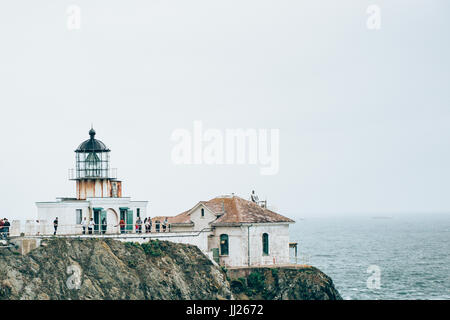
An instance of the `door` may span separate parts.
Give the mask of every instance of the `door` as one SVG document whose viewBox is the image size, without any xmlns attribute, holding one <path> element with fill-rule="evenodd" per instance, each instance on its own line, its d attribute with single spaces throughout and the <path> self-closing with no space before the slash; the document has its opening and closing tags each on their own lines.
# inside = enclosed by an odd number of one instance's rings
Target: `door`
<svg viewBox="0 0 450 320">
<path fill-rule="evenodd" d="M 127 210 L 127 214 L 126 227 L 127 232 L 129 233 L 133 231 L 134 224 L 133 217 L 133 210 Z"/>
<path fill-rule="evenodd" d="M 94 209 L 94 216 L 93 214 L 94 222 L 94 232 L 95 234 L 99 233 L 100 216 L 101 209 Z"/>
<path fill-rule="evenodd" d="M 101 229 L 102 233 L 106 233 L 107 229 L 107 214 L 105 210 L 101 210 L 100 213 L 100 221 Z"/>
<path fill-rule="evenodd" d="M 212 249 L 213 255 L 213 260 L 218 264 L 220 263 L 219 256 L 219 248 L 214 248 Z"/>
</svg>

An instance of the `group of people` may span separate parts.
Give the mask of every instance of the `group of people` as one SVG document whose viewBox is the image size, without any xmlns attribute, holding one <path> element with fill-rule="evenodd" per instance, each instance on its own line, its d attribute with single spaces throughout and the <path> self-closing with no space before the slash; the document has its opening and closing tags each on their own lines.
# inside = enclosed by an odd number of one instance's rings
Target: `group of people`
<svg viewBox="0 0 450 320">
<path fill-rule="evenodd" d="M 142 228 L 143 224 L 145 228 L 145 233 L 150 233 L 151 231 L 152 226 L 152 222 L 151 218 L 145 218 L 143 222 L 140 217 L 138 217 L 135 224 L 135 232 L 138 233 L 142 233 Z M 126 224 L 123 218 L 122 218 L 119 223 L 120 229 L 120 233 L 124 234 L 125 232 L 126 234 Z"/>
<path fill-rule="evenodd" d="M 140 217 L 138 217 L 136 221 L 135 228 L 136 233 L 142 233 L 142 225 L 144 225 L 145 229 L 145 233 L 150 233 L 152 228 L 152 222 L 151 218 L 147 218 L 146 216 L 143 223 Z"/>
<path fill-rule="evenodd" d="M 88 234 L 93 234 L 93 232 L 95 228 L 95 223 L 93 218 L 90 218 L 89 223 L 86 218 L 85 216 L 81 223 L 82 227 L 82 233 L 85 234 L 86 234 L 86 227 L 88 230 Z M 106 220 L 107 219 L 103 218 L 101 231 L 103 235 L 104 234 L 106 233 L 107 224 L 106 226 Z"/>
<path fill-rule="evenodd" d="M 142 227 L 144 224 L 145 233 L 149 233 L 152 232 L 152 221 L 151 217 L 145 218 L 143 222 L 140 217 L 138 217 L 135 224 L 135 233 L 142 233 Z M 87 234 L 93 234 L 95 231 L 95 223 L 92 217 L 88 222 L 85 216 L 81 223 L 82 229 L 82 234 L 86 234 L 86 228 L 87 230 Z M 160 232 L 160 224 L 162 227 L 162 232 L 166 232 L 168 226 L 169 226 L 167 216 L 161 225 L 160 220 L 155 222 L 155 228 L 156 232 Z M 107 222 L 105 216 L 101 222 L 99 231 L 103 234 L 105 234 L 107 230 Z M 5 228 L 9 234 L 9 223 L 6 218 L 1 220 L 0 221 L 0 230 Z M 120 228 L 120 233 L 122 234 L 126 233 L 126 223 L 122 217 L 118 225 Z M 54 230 L 54 235 L 56 235 L 58 227 L 58 218 L 57 216 L 53 222 Z M 7 223 L 7 228 L 5 223 L 3 222 L 5 219 Z M 2 226 L 5 225 L 5 227 Z"/>
<path fill-rule="evenodd" d="M 4 219 L 0 219 L 0 239 L 7 239 L 9 236 L 10 223 L 7 218 L 2 218 Z"/>
<path fill-rule="evenodd" d="M 86 218 L 85 216 L 81 223 L 82 229 L 82 234 L 86 234 L 86 230 L 87 228 L 88 234 L 93 234 L 95 227 L 95 223 L 93 218 L 90 218 L 89 223 Z M 100 230 L 102 234 L 105 234 L 107 230 L 107 225 L 106 218 L 103 218 L 101 225 L 101 230 Z M 56 235 L 58 227 L 58 218 L 57 216 L 53 222 L 54 230 L 54 235 Z"/>
<path fill-rule="evenodd" d="M 143 229 L 142 227 L 144 224 L 145 232 L 146 233 L 151 233 L 152 231 L 152 219 L 149 217 L 144 219 L 144 221 L 139 217 L 138 217 L 135 224 L 135 232 L 138 233 L 142 233 Z M 122 234 L 126 233 L 126 224 L 124 219 L 122 218 L 119 223 L 120 229 L 120 233 Z M 164 232 L 166 232 L 168 224 L 168 218 L 166 217 L 162 224 L 163 233 Z M 156 232 L 160 232 L 160 225 L 159 221 L 156 221 Z"/>
</svg>

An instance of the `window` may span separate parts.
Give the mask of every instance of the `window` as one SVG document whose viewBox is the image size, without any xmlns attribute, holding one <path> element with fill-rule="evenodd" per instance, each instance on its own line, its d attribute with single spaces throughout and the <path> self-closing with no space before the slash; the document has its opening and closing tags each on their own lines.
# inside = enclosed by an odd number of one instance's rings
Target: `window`
<svg viewBox="0 0 450 320">
<path fill-rule="evenodd" d="M 201 211 L 201 217 L 204 218 L 204 208 L 202 208 Z"/>
<path fill-rule="evenodd" d="M 82 222 L 82 209 L 76 209 L 76 224 L 81 224 Z"/>
<path fill-rule="evenodd" d="M 266 233 L 265 232 L 262 236 L 262 241 L 263 255 L 269 255 L 269 235 Z"/>
<path fill-rule="evenodd" d="M 220 236 L 220 254 L 223 255 L 228 255 L 229 253 L 229 241 L 228 236 L 227 234 L 223 234 L 221 235 Z"/>
<path fill-rule="evenodd" d="M 137 217 L 140 217 L 140 208 L 137 208 L 137 212 L 135 213 L 137 213 Z"/>
</svg>

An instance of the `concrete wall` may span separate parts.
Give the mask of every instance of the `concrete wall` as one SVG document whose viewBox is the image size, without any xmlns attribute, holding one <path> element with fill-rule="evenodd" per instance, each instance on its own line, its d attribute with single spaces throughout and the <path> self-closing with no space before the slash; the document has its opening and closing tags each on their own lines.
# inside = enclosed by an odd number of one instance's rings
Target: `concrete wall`
<svg viewBox="0 0 450 320">
<path fill-rule="evenodd" d="M 11 236 L 20 236 L 21 230 L 22 225 L 20 220 L 14 220 L 11 222 L 10 235 Z"/>
<path fill-rule="evenodd" d="M 166 233 L 153 233 L 145 234 L 145 239 L 140 239 L 138 242 L 142 243 L 143 242 L 149 241 L 149 239 L 153 240 L 157 239 L 163 241 L 169 241 L 177 243 L 189 244 L 197 246 L 202 252 L 207 253 L 208 251 L 208 238 L 209 232 L 200 232 L 202 233 L 194 232 L 168 232 Z M 122 241 L 132 241 L 130 240 L 121 240 Z"/>
<path fill-rule="evenodd" d="M 39 247 L 42 240 L 38 238 L 34 239 L 18 238 L 17 239 L 13 239 L 9 241 L 18 248 L 18 252 L 23 255 L 27 255 L 30 251 L 35 249 Z"/>
</svg>

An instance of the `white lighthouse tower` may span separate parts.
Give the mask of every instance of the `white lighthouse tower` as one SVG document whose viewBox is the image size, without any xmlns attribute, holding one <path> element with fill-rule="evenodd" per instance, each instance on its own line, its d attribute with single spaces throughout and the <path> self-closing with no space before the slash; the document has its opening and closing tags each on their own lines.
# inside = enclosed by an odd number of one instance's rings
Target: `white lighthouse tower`
<svg viewBox="0 0 450 320">
<path fill-rule="evenodd" d="M 69 179 L 76 182 L 76 197 L 59 198 L 54 202 L 37 202 L 38 215 L 40 234 L 53 234 L 53 221 L 58 217 L 58 229 L 57 234 L 82 234 L 82 220 L 89 222 L 92 218 L 94 224 L 94 234 L 108 233 L 119 233 L 119 222 L 122 218 L 126 224 L 126 233 L 134 232 L 134 225 L 138 216 L 143 220 L 147 215 L 147 209 L 148 201 L 131 201 L 131 198 L 122 196 L 122 182 L 117 179 L 117 170 L 110 167 L 110 156 L 111 150 L 101 141 L 95 138 L 96 132 L 92 127 L 89 133 L 90 138 L 81 143 L 75 151 L 76 157 L 75 169 L 69 169 Z"/>
</svg>

